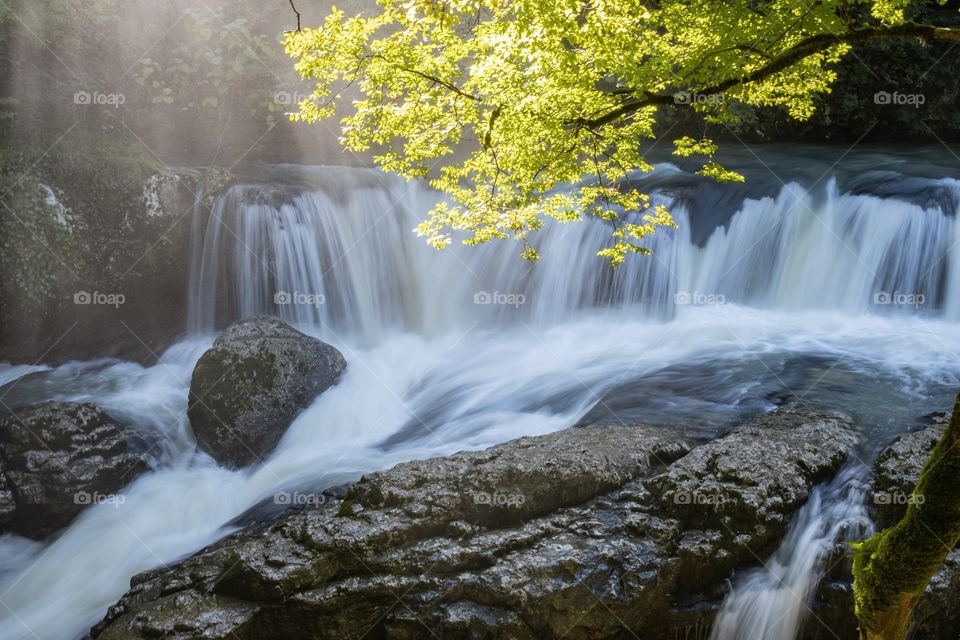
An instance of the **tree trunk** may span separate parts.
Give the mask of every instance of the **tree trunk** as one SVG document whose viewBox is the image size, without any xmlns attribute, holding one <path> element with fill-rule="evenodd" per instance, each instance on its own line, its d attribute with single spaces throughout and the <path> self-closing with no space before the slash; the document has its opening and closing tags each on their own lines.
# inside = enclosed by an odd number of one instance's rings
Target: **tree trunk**
<svg viewBox="0 0 960 640">
<path fill-rule="evenodd" d="M 960 396 L 958 396 L 948 427 L 923 467 L 904 517 L 895 525 L 854 546 L 854 599 L 862 640 L 905 640 L 914 606 L 927 584 L 960 539 Z"/>
</svg>

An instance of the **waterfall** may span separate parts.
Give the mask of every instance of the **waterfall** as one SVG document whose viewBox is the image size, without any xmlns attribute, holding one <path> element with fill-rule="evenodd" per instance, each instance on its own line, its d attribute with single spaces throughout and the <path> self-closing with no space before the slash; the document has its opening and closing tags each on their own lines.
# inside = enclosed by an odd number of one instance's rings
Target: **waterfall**
<svg viewBox="0 0 960 640">
<path fill-rule="evenodd" d="M 887 443 L 916 417 L 948 405 L 960 381 L 960 227 L 956 222 L 960 183 L 948 178 L 919 179 L 902 176 L 830 180 L 812 189 L 794 181 L 759 192 L 751 186 L 712 185 L 672 165 L 659 165 L 652 175 L 636 178 L 655 203 L 669 206 L 678 224 L 643 241 L 653 251 L 612 270 L 595 254 L 609 240 L 610 228 L 600 221 L 548 226 L 534 239 L 543 259 L 534 265 L 521 260 L 514 242 L 434 251 L 410 231 L 440 197 L 425 186 L 361 168 L 266 168 L 217 197 L 211 212 L 195 207 L 188 338 L 169 348 L 155 366 L 105 360 L 65 364 L 49 370 L 2 367 L 0 378 L 17 381 L 3 401 L 11 405 L 49 400 L 96 402 L 112 414 L 163 435 L 156 468 L 125 487 L 123 504 L 92 506 L 56 538 L 37 544 L 11 536 L 0 537 L 0 638 L 62 640 L 79 637 L 127 590 L 132 575 L 184 557 L 226 535 L 234 518 L 280 490 L 320 490 L 407 460 L 479 449 L 522 436 L 548 433 L 580 423 L 637 420 L 657 424 L 683 424 L 707 438 L 786 399 L 799 399 L 808 407 L 847 410 L 857 418 L 869 443 Z M 343 378 L 296 417 L 264 464 L 245 470 L 222 469 L 196 449 L 185 413 L 191 372 L 198 358 L 227 323 L 254 313 L 271 313 L 338 347 L 349 363 Z M 824 544 L 857 515 L 852 478 L 816 489 L 766 573 L 756 572 L 737 583 L 716 630 L 760 628 L 761 612 L 747 610 L 751 601 L 780 608 L 783 584 L 805 595 L 817 578 Z M 801 625 L 799 612 L 783 625 Z"/>
<path fill-rule="evenodd" d="M 681 305 L 735 303 L 766 309 L 821 309 L 857 313 L 917 313 L 960 320 L 960 232 L 955 221 L 960 182 L 945 178 L 932 184 L 956 198 L 919 204 L 892 196 L 841 194 L 834 179 L 813 193 L 796 183 L 786 184 L 775 197 L 744 198 L 737 212 L 707 232 L 704 244 L 694 243 L 691 231 L 704 223 L 690 215 L 681 189 L 671 189 L 670 179 L 688 181 L 690 176 L 669 165 L 661 165 L 652 200 L 671 209 L 679 229 L 662 229 L 645 242 L 654 255 L 632 259 L 616 270 L 607 269 L 595 253 L 609 241 L 609 226 L 593 220 L 574 225 L 550 225 L 534 240 L 543 258 L 534 265 L 518 258 L 515 244 L 503 242 L 466 250 L 457 246 L 437 253 L 410 231 L 439 197 L 421 184 L 408 183 L 365 169 L 326 168 L 312 186 L 237 185 L 218 198 L 203 233 L 195 236 L 202 246 L 191 288 L 190 329 L 211 332 L 238 318 L 257 313 L 271 313 L 298 325 L 327 326 L 338 334 L 358 337 L 372 345 L 391 329 L 436 334 L 462 327 L 519 321 L 543 327 L 569 320 L 586 308 L 616 308 L 632 316 L 671 317 Z"/>
<path fill-rule="evenodd" d="M 207 331 L 237 318 L 267 311 L 297 325 L 332 324 L 373 340 L 382 329 L 405 324 L 410 314 L 415 314 L 426 269 L 416 263 L 426 252 L 412 253 L 413 210 L 421 211 L 433 205 L 420 185 L 408 185 L 367 169 L 330 169 L 337 177 L 328 190 L 307 190 L 268 186 L 238 186 L 230 189 L 215 202 L 205 233 L 194 238 L 203 240 L 199 268 L 191 279 L 189 322 L 192 331 Z M 403 277 L 412 271 L 417 277 Z"/>
<path fill-rule="evenodd" d="M 714 624 L 709 640 L 793 640 L 798 638 L 804 624 L 814 615 L 811 607 L 816 588 L 825 571 L 827 563 L 835 544 L 872 535 L 872 525 L 865 506 L 868 471 L 861 465 L 850 465 L 843 470 L 829 484 L 816 487 L 805 505 L 795 515 L 787 535 L 777 552 L 760 568 L 752 570 L 735 580 L 732 592 L 725 601 Z"/>
</svg>

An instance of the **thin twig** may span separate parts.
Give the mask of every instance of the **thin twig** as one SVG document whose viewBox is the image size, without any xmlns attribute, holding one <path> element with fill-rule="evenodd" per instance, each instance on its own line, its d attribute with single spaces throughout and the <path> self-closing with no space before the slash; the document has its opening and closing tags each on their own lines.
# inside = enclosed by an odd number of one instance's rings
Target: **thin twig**
<svg viewBox="0 0 960 640">
<path fill-rule="evenodd" d="M 298 33 L 301 32 L 301 13 L 299 12 L 294 4 L 293 0 L 289 0 L 290 7 L 296 15 L 297 23 L 297 28 L 296 30 Z"/>
</svg>

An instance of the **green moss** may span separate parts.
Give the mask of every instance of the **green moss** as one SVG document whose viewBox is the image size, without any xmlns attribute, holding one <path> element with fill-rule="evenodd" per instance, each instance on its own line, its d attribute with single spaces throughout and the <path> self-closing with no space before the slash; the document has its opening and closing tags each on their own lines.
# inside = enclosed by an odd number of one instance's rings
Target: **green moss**
<svg viewBox="0 0 960 640">
<path fill-rule="evenodd" d="M 191 399 L 190 418 L 193 423 L 197 420 L 211 420 L 216 424 L 233 425 L 240 416 L 256 408 L 259 396 L 273 388 L 276 381 L 276 356 L 263 346 L 257 354 L 244 357 L 225 349 L 211 349 L 202 356 L 195 369 L 190 390 Z"/>
<path fill-rule="evenodd" d="M 949 425 L 924 466 L 906 514 L 897 524 L 854 546 L 854 596 L 857 615 L 863 629 L 874 630 L 890 625 L 888 614 L 904 607 L 904 603 L 921 593 L 960 539 L 960 429 L 960 395 Z"/>
<path fill-rule="evenodd" d="M 338 516 L 342 517 L 346 517 L 351 516 L 353 512 L 352 512 L 354 501 L 350 499 L 345 499 L 341 504 L 338 512 Z"/>
<path fill-rule="evenodd" d="M 309 532 L 307 524 L 303 523 L 293 539 L 304 548 L 311 551 L 316 551 L 318 547 Z"/>
</svg>

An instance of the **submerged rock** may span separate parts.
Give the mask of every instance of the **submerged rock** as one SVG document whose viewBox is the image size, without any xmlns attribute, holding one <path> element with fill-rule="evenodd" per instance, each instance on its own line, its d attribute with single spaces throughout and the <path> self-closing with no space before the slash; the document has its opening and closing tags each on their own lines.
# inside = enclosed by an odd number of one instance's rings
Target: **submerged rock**
<svg viewBox="0 0 960 640">
<path fill-rule="evenodd" d="M 148 446 L 131 426 L 117 422 L 96 405 L 64 402 L 50 402 L 20 409 L 0 422 L 0 530 L 40 539 L 67 525 L 86 507 L 103 500 L 109 500 L 128 483 L 149 468 Z"/>
<path fill-rule="evenodd" d="M 278 319 L 266 316 L 254 316 L 231 324 L 197 363 L 191 380 L 188 415 L 199 446 L 223 465 L 241 467 L 260 461 L 271 452 L 295 416 L 321 393 L 337 382 L 346 366 L 346 361 L 337 349 L 298 331 Z"/>
<path fill-rule="evenodd" d="M 143 638 L 272 638 L 565 638 L 576 640 L 635 637 L 651 639 L 682 637 L 686 629 L 708 627 L 722 594 L 721 582 L 735 566 L 757 565 L 780 541 L 791 513 L 806 499 L 813 483 L 834 473 L 857 441 L 849 418 L 782 411 L 690 451 L 692 440 L 679 431 L 640 425 L 573 428 L 550 435 L 515 440 L 483 451 L 407 463 L 364 477 L 342 497 L 237 533 L 179 563 L 135 576 L 131 589 L 92 632 L 93 637 L 108 640 Z"/>
</svg>

